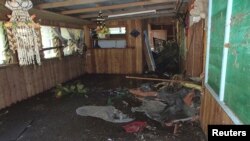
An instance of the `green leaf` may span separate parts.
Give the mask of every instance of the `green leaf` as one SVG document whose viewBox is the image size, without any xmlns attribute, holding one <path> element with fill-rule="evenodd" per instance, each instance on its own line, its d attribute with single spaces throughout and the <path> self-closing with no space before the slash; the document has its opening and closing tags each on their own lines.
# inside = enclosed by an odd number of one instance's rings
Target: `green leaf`
<svg viewBox="0 0 250 141">
<path fill-rule="evenodd" d="M 67 93 L 70 93 L 70 89 L 66 87 L 63 87 L 63 91 Z"/>
<path fill-rule="evenodd" d="M 76 87 L 77 86 L 72 85 L 71 87 L 70 85 L 70 90 L 73 91 L 75 91 Z"/>
<path fill-rule="evenodd" d="M 79 83 L 78 82 L 77 87 L 78 92 L 79 90 L 83 90 L 84 89 L 84 85 Z"/>
</svg>

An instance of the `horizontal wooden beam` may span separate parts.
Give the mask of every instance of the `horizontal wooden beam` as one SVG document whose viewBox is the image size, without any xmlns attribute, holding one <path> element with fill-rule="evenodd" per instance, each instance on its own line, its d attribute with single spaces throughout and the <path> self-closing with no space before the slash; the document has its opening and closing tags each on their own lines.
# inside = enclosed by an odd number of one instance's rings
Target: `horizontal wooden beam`
<svg viewBox="0 0 250 141">
<path fill-rule="evenodd" d="M 78 9 L 72 10 L 62 11 L 61 14 L 75 14 L 80 13 L 91 12 L 103 10 L 119 9 L 124 8 L 129 8 L 137 6 L 143 6 L 157 4 L 161 3 L 165 3 L 176 2 L 176 0 L 149 0 L 147 1 L 131 2 L 129 3 L 113 5 L 98 7 L 86 8 L 82 9 Z"/>
<path fill-rule="evenodd" d="M 70 6 L 79 5 L 83 4 L 81 5 L 87 4 L 96 3 L 108 1 L 109 0 L 65 0 L 67 1 L 56 2 L 52 2 L 40 4 L 36 6 L 36 8 L 41 9 L 47 9 L 52 8 L 65 7 Z"/>
<path fill-rule="evenodd" d="M 175 8 L 175 5 L 158 5 L 160 6 L 145 7 L 135 8 L 128 10 L 122 10 L 115 12 L 110 13 L 112 12 L 103 12 L 103 16 L 107 16 L 113 14 L 119 14 L 128 13 L 141 11 L 148 10 L 153 10 L 166 9 L 170 9 Z M 93 13 L 95 14 L 87 14 L 79 16 L 79 17 L 84 19 L 85 18 L 93 18 L 98 16 L 98 13 Z"/>
<path fill-rule="evenodd" d="M 69 25 L 78 25 L 83 26 L 84 24 L 88 24 L 89 22 L 89 21 L 69 16 L 63 15 L 56 13 L 45 10 L 42 10 L 33 8 L 28 12 L 31 14 L 35 14 L 37 18 L 35 19 L 39 19 L 41 23 L 48 23 L 59 24 L 64 25 L 62 24 Z"/>
</svg>

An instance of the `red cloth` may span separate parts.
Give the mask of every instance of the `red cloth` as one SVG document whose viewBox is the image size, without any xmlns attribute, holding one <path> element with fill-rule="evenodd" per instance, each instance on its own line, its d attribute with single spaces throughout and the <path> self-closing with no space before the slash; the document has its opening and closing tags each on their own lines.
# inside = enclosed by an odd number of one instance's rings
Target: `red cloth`
<svg viewBox="0 0 250 141">
<path fill-rule="evenodd" d="M 124 126 L 122 126 L 125 130 L 127 133 L 135 133 L 143 130 L 147 125 L 147 123 L 145 122 L 140 121 L 137 121 L 130 123 Z"/>
</svg>

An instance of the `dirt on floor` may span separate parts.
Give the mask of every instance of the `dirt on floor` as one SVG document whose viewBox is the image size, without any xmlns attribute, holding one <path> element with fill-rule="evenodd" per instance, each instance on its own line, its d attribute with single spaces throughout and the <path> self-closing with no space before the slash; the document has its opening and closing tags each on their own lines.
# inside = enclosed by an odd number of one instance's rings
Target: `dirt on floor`
<svg viewBox="0 0 250 141">
<path fill-rule="evenodd" d="M 121 75 L 86 75 L 77 79 L 77 81 L 83 83 L 88 90 L 86 95 L 79 95 L 73 94 L 69 95 L 65 95 L 59 98 L 56 98 L 54 90 L 50 90 L 32 98 L 18 103 L 10 107 L 0 111 L 0 141 L 205 141 L 206 139 L 197 120 L 193 121 L 180 122 L 177 124 L 170 126 L 166 126 L 161 123 L 149 118 L 142 112 L 131 112 L 131 107 L 141 106 L 141 101 L 130 94 L 126 93 L 120 97 L 116 97 L 116 92 L 138 87 L 146 81 L 142 81 L 127 79 Z M 80 116 L 76 114 L 76 109 L 85 105 L 100 106 L 113 105 L 113 106 L 137 121 L 142 121 L 147 123 L 147 126 L 139 132 L 133 133 L 126 133 L 122 126 L 129 124 L 127 123 L 111 123 L 98 118 Z M 73 81 L 67 83 L 72 83 Z"/>
</svg>

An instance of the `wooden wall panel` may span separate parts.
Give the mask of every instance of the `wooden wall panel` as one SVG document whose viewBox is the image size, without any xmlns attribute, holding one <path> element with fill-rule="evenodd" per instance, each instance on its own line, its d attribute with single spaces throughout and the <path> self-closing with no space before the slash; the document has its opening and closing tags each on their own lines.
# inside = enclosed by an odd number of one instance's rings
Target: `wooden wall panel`
<svg viewBox="0 0 250 141">
<path fill-rule="evenodd" d="M 4 99 L 1 99 L 0 108 L 2 108 L 6 106 L 4 105 L 9 106 L 11 102 L 11 96 L 9 90 L 10 90 L 10 86 L 9 86 L 7 74 L 5 69 L 0 68 L 0 77 L 1 75 L 0 79 L 1 77 L 0 82 L 0 91 L 1 89 L 0 94 L 1 96 L 0 97 Z"/>
<path fill-rule="evenodd" d="M 227 114 L 221 107 L 214 98 L 209 92 L 208 90 L 205 90 L 205 94 L 202 97 L 200 113 L 200 120 L 203 131 L 207 134 L 207 127 L 208 125 L 219 124 L 233 124 L 233 122 L 229 117 Z"/>
<path fill-rule="evenodd" d="M 186 60 L 184 60 L 185 68 L 183 69 L 185 69 L 188 76 L 198 77 L 203 71 L 203 66 L 204 42 L 204 38 L 205 34 L 204 29 L 204 22 L 202 19 L 200 22 L 195 24 L 188 29 L 188 33 L 186 49 L 187 51 L 186 56 Z"/>
<path fill-rule="evenodd" d="M 38 94 L 49 89 L 53 87 L 57 84 L 65 82 L 73 78 L 76 78 L 84 73 L 83 68 L 84 70 L 83 61 L 83 57 L 75 56 L 68 56 L 61 60 L 55 59 L 44 60 L 41 66 L 30 66 L 20 67 L 17 65 L 12 65 L 0 67 L 0 109 L 10 106 L 10 105 Z"/>
<path fill-rule="evenodd" d="M 143 69 L 142 64 L 142 37 L 143 39 L 142 32 L 142 24 L 140 20 L 129 20 L 125 21 L 115 21 L 107 23 L 107 26 L 126 26 L 127 28 L 127 48 L 123 49 L 116 49 L 112 48 L 108 49 L 101 49 L 93 48 L 91 45 L 91 41 L 90 36 L 88 32 L 85 32 L 85 42 L 88 48 L 88 50 L 86 54 L 86 72 L 89 73 L 111 74 L 123 74 L 142 73 Z M 139 36 L 135 38 L 129 35 L 129 34 L 134 28 L 140 32 L 140 36 Z M 88 31 L 90 27 L 86 26 L 84 28 L 85 31 Z"/>
</svg>

